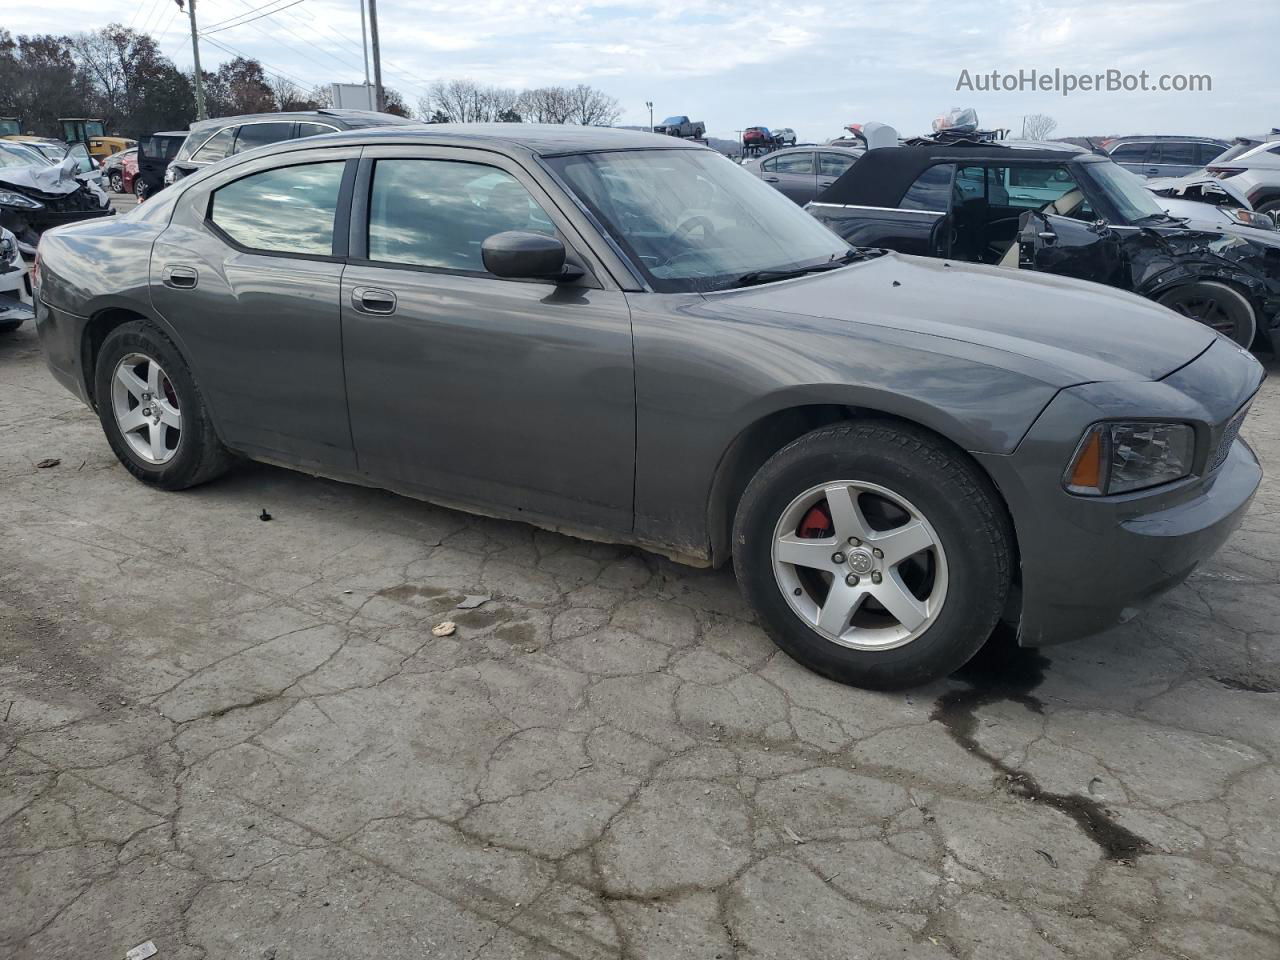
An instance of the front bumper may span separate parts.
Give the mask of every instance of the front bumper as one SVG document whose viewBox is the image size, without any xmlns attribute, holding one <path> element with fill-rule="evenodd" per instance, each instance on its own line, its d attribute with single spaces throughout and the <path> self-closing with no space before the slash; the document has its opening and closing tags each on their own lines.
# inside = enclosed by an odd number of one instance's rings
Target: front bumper
<svg viewBox="0 0 1280 960">
<path fill-rule="evenodd" d="M 1017 534 L 1021 577 L 1020 644 L 1040 647 L 1092 635 L 1133 617 L 1147 602 L 1184 580 L 1197 566 L 1215 553 L 1238 527 L 1260 483 L 1263 469 L 1246 441 L 1225 436 L 1226 427 L 1239 409 L 1251 400 L 1262 377 L 1260 365 L 1223 340 L 1191 364 L 1158 383 L 1088 384 L 1063 391 L 1050 403 L 1014 453 L 1007 456 L 976 454 L 1006 496 Z M 1197 472 L 1181 481 L 1137 493 L 1095 498 L 1075 496 L 1064 491 L 1061 480 L 1068 456 L 1087 425 L 1102 419 L 1151 418 L 1153 410 L 1168 418 L 1197 425 Z M 1220 445 L 1229 446 L 1225 460 L 1215 469 L 1211 463 Z"/>
</svg>

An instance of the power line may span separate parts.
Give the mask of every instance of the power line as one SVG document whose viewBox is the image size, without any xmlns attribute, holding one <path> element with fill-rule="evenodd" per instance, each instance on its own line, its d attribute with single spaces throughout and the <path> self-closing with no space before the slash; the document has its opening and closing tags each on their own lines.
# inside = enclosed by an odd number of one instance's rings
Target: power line
<svg viewBox="0 0 1280 960">
<path fill-rule="evenodd" d="M 204 36 L 247 24 L 259 19 L 273 15 L 305 1 L 303 0 L 293 0 L 284 6 L 263 12 L 235 23 L 227 23 L 227 21 L 219 21 L 228 25 L 222 26 L 216 24 L 200 32 L 200 36 Z M 234 16 L 228 19 L 235 20 Z"/>
</svg>

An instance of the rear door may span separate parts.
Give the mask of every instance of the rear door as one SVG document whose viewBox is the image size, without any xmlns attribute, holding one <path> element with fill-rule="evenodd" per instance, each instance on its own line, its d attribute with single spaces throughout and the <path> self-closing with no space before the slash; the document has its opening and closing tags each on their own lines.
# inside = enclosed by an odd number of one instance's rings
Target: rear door
<svg viewBox="0 0 1280 960">
<path fill-rule="evenodd" d="M 1147 171 L 1148 159 L 1152 146 L 1151 142 L 1132 142 L 1119 145 L 1109 153 L 1111 159 L 1123 167 L 1141 176 L 1152 176 Z"/>
<path fill-rule="evenodd" d="M 354 470 L 342 363 L 339 297 L 346 250 L 349 203 L 359 149 L 305 151 L 242 163 L 185 191 L 168 226 L 153 247 L 150 282 L 153 304 L 175 332 L 216 417 L 223 438 L 235 449 L 296 465 L 344 471 Z"/>
<path fill-rule="evenodd" d="M 379 147 L 365 148 L 352 218 L 351 259 L 342 282 L 342 330 L 352 429 L 361 471 L 383 484 L 460 502 L 614 531 L 631 530 L 635 441 L 635 402 L 630 314 L 624 294 L 592 262 L 586 245 L 547 191 L 514 160 L 488 151 L 441 147 Z M 485 271 L 479 248 L 486 237 L 509 230 L 554 233 L 592 270 L 585 279 L 567 285 L 499 279 Z"/>
<path fill-rule="evenodd" d="M 817 193 L 817 174 L 815 166 L 815 154 L 810 151 L 790 151 L 773 155 L 761 163 L 762 179 L 794 202 L 803 205 L 813 200 Z"/>
<path fill-rule="evenodd" d="M 832 152 L 819 152 L 818 157 L 817 196 L 833 184 L 854 162 L 858 158 L 858 154 L 830 151 Z"/>
<path fill-rule="evenodd" d="M 1200 168 L 1198 144 L 1190 141 L 1162 141 L 1154 144 L 1146 171 L 1146 176 L 1157 177 L 1182 177 Z"/>
</svg>

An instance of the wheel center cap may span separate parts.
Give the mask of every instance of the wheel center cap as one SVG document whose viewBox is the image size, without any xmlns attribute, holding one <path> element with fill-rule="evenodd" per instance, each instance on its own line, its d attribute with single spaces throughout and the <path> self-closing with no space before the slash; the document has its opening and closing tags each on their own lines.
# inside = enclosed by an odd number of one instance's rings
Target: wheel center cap
<svg viewBox="0 0 1280 960">
<path fill-rule="evenodd" d="M 856 574 L 863 575 L 870 573 L 874 567 L 874 558 L 870 552 L 862 549 L 851 550 L 847 555 L 847 562 L 850 569 Z"/>
</svg>

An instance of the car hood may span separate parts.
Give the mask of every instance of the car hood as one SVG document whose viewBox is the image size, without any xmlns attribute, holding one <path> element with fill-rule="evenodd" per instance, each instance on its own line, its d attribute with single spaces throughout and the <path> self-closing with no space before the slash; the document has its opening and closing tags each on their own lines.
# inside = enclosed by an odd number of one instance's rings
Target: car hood
<svg viewBox="0 0 1280 960">
<path fill-rule="evenodd" d="M 1133 294 L 1092 283 L 1042 274 L 889 253 L 833 271 L 706 296 L 708 309 L 731 317 L 745 310 L 830 319 L 961 343 L 1033 361 L 1044 380 L 1063 386 L 1083 382 L 1161 379 L 1202 353 L 1219 336 L 1210 328 Z"/>
<path fill-rule="evenodd" d="M 1219 191 L 1228 197 L 1239 207 L 1249 210 L 1254 209 L 1246 193 L 1228 180 L 1222 180 L 1200 171 L 1180 178 L 1152 178 L 1144 181 L 1143 185 L 1152 192 L 1163 197 L 1184 197 L 1187 192 L 1199 188 L 1206 188 Z"/>
</svg>

